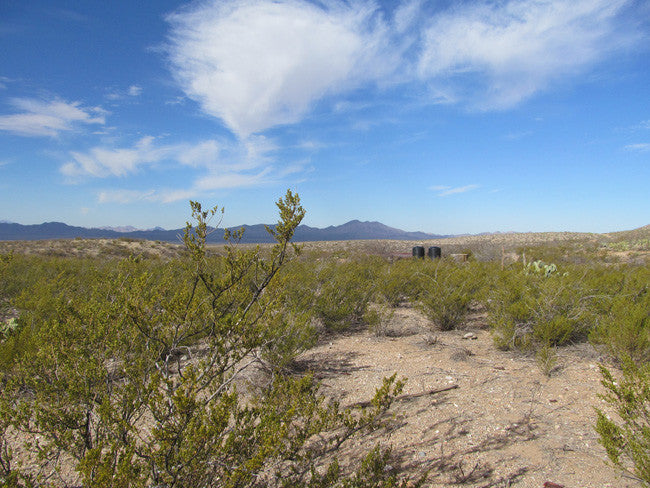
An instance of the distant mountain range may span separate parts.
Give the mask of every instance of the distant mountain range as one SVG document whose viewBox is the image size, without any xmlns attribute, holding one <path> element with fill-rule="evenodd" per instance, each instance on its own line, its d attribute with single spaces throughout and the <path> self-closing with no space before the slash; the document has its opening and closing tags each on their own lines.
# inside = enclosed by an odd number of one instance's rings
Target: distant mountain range
<svg viewBox="0 0 650 488">
<path fill-rule="evenodd" d="M 86 238 L 127 238 L 162 241 L 179 243 L 185 229 L 166 230 L 158 227 L 147 230 L 138 230 L 131 227 L 119 227 L 89 228 L 70 226 L 64 223 L 56 222 L 51 222 L 35 225 L 24 225 L 2 221 L 0 225 L 0 240 L 32 240 Z M 441 238 L 450 236 L 431 234 L 420 232 L 408 232 L 387 226 L 378 222 L 363 222 L 354 220 L 339 226 L 331 226 L 323 229 L 302 225 L 297 228 L 294 237 L 294 242 L 383 239 L 402 240 L 420 240 Z M 267 232 L 263 223 L 255 225 L 244 225 L 230 229 L 245 228 L 242 243 L 266 243 L 273 242 L 272 238 Z M 217 229 L 209 236 L 208 241 L 212 243 L 223 243 L 223 229 Z"/>
</svg>

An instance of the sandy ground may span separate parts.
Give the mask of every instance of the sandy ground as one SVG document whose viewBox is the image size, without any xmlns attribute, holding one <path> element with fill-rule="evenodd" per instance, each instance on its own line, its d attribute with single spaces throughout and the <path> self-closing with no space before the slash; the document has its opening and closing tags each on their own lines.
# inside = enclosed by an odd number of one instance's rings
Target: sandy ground
<svg viewBox="0 0 650 488">
<path fill-rule="evenodd" d="M 594 407 L 607 408 L 597 394 L 603 392 L 600 380 L 599 355 L 589 344 L 559 349 L 557 365 L 550 377 L 545 376 L 534 358 L 497 350 L 485 325 L 483 316 L 476 314 L 463 329 L 449 332 L 436 332 L 418 312 L 408 307 L 400 307 L 387 325 L 387 335 L 379 336 L 365 330 L 332 337 L 299 358 L 301 366 L 313 370 L 323 383 L 323 392 L 347 405 L 371 399 L 382 378 L 394 374 L 408 379 L 404 394 L 414 394 L 454 386 L 458 388 L 396 402 L 391 410 L 396 416 L 380 432 L 359 441 L 367 447 L 378 441 L 391 446 L 399 461 L 409 472 L 431 471 L 427 486 L 434 487 L 460 485 L 470 487 L 542 487 L 547 481 L 569 487 L 593 488 L 642 486 L 635 481 L 621 477 L 616 470 L 608 465 L 606 455 L 593 428 L 596 416 Z M 475 339 L 463 338 L 469 332 L 473 332 Z"/>
</svg>

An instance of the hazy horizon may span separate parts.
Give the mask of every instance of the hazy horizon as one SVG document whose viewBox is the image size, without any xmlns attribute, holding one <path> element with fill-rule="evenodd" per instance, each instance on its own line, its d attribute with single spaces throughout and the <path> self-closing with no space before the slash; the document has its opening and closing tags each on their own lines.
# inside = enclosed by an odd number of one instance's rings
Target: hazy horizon
<svg viewBox="0 0 650 488">
<path fill-rule="evenodd" d="M 513 234 L 542 233 L 546 232 L 555 233 L 569 232 L 570 233 L 593 233 L 589 231 L 576 231 L 569 229 L 563 229 L 547 231 L 521 230 L 487 230 L 476 232 L 463 232 L 452 234 L 437 232 L 435 230 L 415 229 L 410 229 L 401 227 L 387 226 L 393 229 L 409 233 L 420 233 L 434 235 L 442 237 L 451 237 L 468 236 L 484 234 Z M 76 226 L 60 221 L 51 221 L 27 224 L 0 219 L 0 224 L 16 224 L 24 226 L 36 226 L 46 224 L 62 224 L 74 227 L 80 227 L 88 229 L 92 229 L 111 230 L 119 233 L 140 232 L 157 231 L 171 231 L 183 229 L 184 225 L 172 228 L 164 228 L 159 226 L 147 228 L 137 228 L 129 225 L 117 226 L 105 226 L 101 225 L 83 226 Z M 330 227 L 341 227 L 345 225 L 357 222 L 363 224 L 378 224 L 386 226 L 384 223 L 377 221 L 361 221 L 357 219 L 341 223 L 323 227 L 310 226 L 307 224 L 301 224 L 320 230 L 324 230 Z M 244 226 L 274 225 L 276 222 L 260 222 L 256 223 L 242 222 L 244 223 L 234 224 L 226 227 L 233 228 Z M 620 231 L 627 231 L 634 230 L 648 226 L 649 224 L 629 229 L 623 229 Z M 605 234 L 619 231 L 607 231 L 603 232 L 592 232 Z M 222 224 L 218 228 L 225 228 Z"/>
</svg>

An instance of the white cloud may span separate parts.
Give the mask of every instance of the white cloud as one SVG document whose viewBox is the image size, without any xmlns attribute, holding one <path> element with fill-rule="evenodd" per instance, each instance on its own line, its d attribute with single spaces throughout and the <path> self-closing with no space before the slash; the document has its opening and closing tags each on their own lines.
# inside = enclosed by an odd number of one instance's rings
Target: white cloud
<svg viewBox="0 0 650 488">
<path fill-rule="evenodd" d="M 266 166 L 271 167 L 274 161 L 271 155 L 277 148 L 273 141 L 263 136 L 252 136 L 245 140 L 234 143 L 221 142 L 211 139 L 195 143 L 161 144 L 153 136 L 145 136 L 130 147 L 119 147 L 97 146 L 85 152 L 71 151 L 69 160 L 60 167 L 61 173 L 71 178 L 92 177 L 98 178 L 111 177 L 123 177 L 137 172 L 144 167 L 163 162 L 169 162 L 196 168 L 201 168 L 212 173 L 240 173 Z"/>
<path fill-rule="evenodd" d="M 304 170 L 304 163 L 289 163 L 279 167 L 271 155 L 276 149 L 275 142 L 263 136 L 252 136 L 244 141 L 229 143 L 212 140 L 200 141 L 196 143 L 162 144 L 154 138 L 148 135 L 129 147 L 113 147 L 99 146 L 84 152 L 70 151 L 70 159 L 59 168 L 72 184 L 84 178 L 124 177 L 160 163 L 182 165 L 193 169 L 192 183 L 186 188 L 173 188 L 149 190 L 106 189 L 97 194 L 98 203 L 129 203 L 137 201 L 147 201 L 167 203 L 200 196 L 216 190 L 260 186 L 278 182 L 287 176 L 294 175 Z"/>
<path fill-rule="evenodd" d="M 141 95 L 143 90 L 142 86 L 136 85 L 130 85 L 127 89 L 123 89 L 111 88 L 111 90 L 106 96 L 107 99 L 114 101 L 123 100 L 129 97 L 137 97 Z"/>
<path fill-rule="evenodd" d="M 128 95 L 134 97 L 139 96 L 142 92 L 143 90 L 141 86 L 135 85 L 131 85 L 128 90 Z"/>
<path fill-rule="evenodd" d="M 441 197 L 457 194 L 463 193 L 479 188 L 480 186 L 476 184 L 472 184 L 459 187 L 442 186 L 438 185 L 430 187 L 429 189 L 438 192 L 438 196 Z"/>
<path fill-rule="evenodd" d="M 414 26 L 421 17 L 422 9 L 422 0 L 407 0 L 397 7 L 394 17 L 394 22 L 395 28 L 398 33 L 405 33 Z"/>
<path fill-rule="evenodd" d="M 72 131 L 80 124 L 104 124 L 106 111 L 98 107 L 82 107 L 80 102 L 68 102 L 58 99 L 46 101 L 24 98 L 15 98 L 10 100 L 11 105 L 20 111 L 20 113 L 5 115 L 0 115 L 0 129 L 9 132 L 23 136 L 43 136 L 56 137 L 61 131 Z"/>
<path fill-rule="evenodd" d="M 300 173 L 308 172 L 313 170 L 313 167 L 308 169 L 309 160 L 301 160 L 303 161 L 298 161 L 283 168 L 280 172 L 280 176 L 287 176 Z"/>
<path fill-rule="evenodd" d="M 218 172 L 199 178 L 196 182 L 196 189 L 201 191 L 258 186 L 269 182 L 269 177 L 271 172 L 271 168 L 264 168 L 263 170 L 253 174 L 243 173 L 236 173 Z"/>
<path fill-rule="evenodd" d="M 195 197 L 201 193 L 193 189 L 177 189 L 175 190 L 167 190 L 158 192 L 156 195 L 157 200 L 163 203 L 170 203 L 175 202 L 181 200 L 188 200 Z"/>
<path fill-rule="evenodd" d="M 397 59 L 391 47 L 387 28 L 373 2 L 367 1 L 344 2 L 335 0 L 325 2 L 323 7 L 299 0 L 261 0 L 213 1 L 198 4 L 196 8 L 169 16 L 172 27 L 169 51 L 174 73 L 188 97 L 198 101 L 205 112 L 221 119 L 234 132 L 243 138 L 274 126 L 297 122 L 305 116 L 317 101 L 328 95 L 338 94 L 389 75 L 396 69 Z"/>
<path fill-rule="evenodd" d="M 114 189 L 108 189 L 97 192 L 97 199 L 98 203 L 103 204 L 117 203 L 118 204 L 129 204 L 139 202 L 170 203 L 181 200 L 188 200 L 197 196 L 198 192 L 194 189 L 187 190 L 183 189 L 177 190 L 172 189 L 152 190 L 136 190 Z"/>
<path fill-rule="evenodd" d="M 63 165 L 59 170 L 66 176 L 74 178 L 86 176 L 96 177 L 123 176 L 136 172 L 142 166 L 159 162 L 173 155 L 178 149 L 173 146 L 155 146 L 153 137 L 148 136 L 141 139 L 132 148 L 116 148 L 96 147 L 85 153 L 74 151 L 70 153 L 72 160 Z"/>
<path fill-rule="evenodd" d="M 305 118 L 319 101 L 334 95 L 333 110 L 346 108 L 345 94 L 353 89 L 415 84 L 419 92 L 425 84 L 432 103 L 463 103 L 481 109 L 501 109 L 511 107 L 558 82 L 569 79 L 624 48 L 629 48 L 641 39 L 636 30 L 619 15 L 632 0 L 521 0 L 452 2 L 447 8 L 420 0 L 401 0 L 384 9 L 374 0 L 327 0 L 312 3 L 305 0 L 207 0 L 167 17 L 171 27 L 168 51 L 172 71 L 187 97 L 197 101 L 204 112 L 218 118 L 241 139 L 279 125 L 295 123 Z"/>
<path fill-rule="evenodd" d="M 220 147 L 216 140 L 206 140 L 194 145 L 185 145 L 178 153 L 177 160 L 185 165 L 194 167 L 215 164 L 219 161 Z"/>
<path fill-rule="evenodd" d="M 637 143 L 635 144 L 625 145 L 625 149 L 632 151 L 638 151 L 643 152 L 650 151 L 650 143 Z"/>
<path fill-rule="evenodd" d="M 577 0 L 570 2 L 563 0 L 511 0 L 506 2 L 468 3 L 433 17 L 424 34 L 423 50 L 418 67 L 419 75 L 423 80 L 453 91 L 479 108 L 487 109 L 511 107 L 546 87 L 554 81 L 578 73 L 635 40 L 635 34 L 619 25 L 617 15 L 628 0 Z"/>
<path fill-rule="evenodd" d="M 174 189 L 170 188 L 153 190 L 136 190 L 114 189 L 102 190 L 97 195 L 97 203 L 113 203 L 126 204 L 145 201 L 147 202 L 170 203 L 181 200 L 188 200 L 218 190 L 255 187 L 278 181 L 271 176 L 272 168 L 265 168 L 255 173 L 220 172 L 216 171 L 209 174 L 201 176 L 195 180 L 192 186 L 188 188 Z"/>
<path fill-rule="evenodd" d="M 518 140 L 524 138 L 533 134 L 533 131 L 529 130 L 522 130 L 524 131 L 520 131 L 510 132 L 504 135 L 504 139 L 509 140 Z"/>
<path fill-rule="evenodd" d="M 119 190 L 105 190 L 98 193 L 97 198 L 99 203 L 119 203 L 123 204 L 128 203 L 132 203 L 138 201 L 151 201 L 155 200 L 155 191 L 153 190 L 142 191 L 136 190 L 127 190 L 121 189 Z"/>
</svg>

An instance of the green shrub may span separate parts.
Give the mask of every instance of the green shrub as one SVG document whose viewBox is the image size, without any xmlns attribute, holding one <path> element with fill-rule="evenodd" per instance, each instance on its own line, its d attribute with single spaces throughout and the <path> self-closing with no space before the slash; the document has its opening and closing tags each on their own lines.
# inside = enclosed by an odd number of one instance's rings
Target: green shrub
<svg viewBox="0 0 650 488">
<path fill-rule="evenodd" d="M 594 343 L 604 345 L 614 357 L 629 355 L 636 361 L 650 361 L 650 299 L 636 300 L 630 297 L 618 296 L 612 299 L 613 303 L 609 312 L 593 332 L 591 338 Z"/>
<path fill-rule="evenodd" d="M 642 482 L 644 486 L 650 486 L 650 364 L 637 365 L 628 357 L 622 361 L 622 378 L 616 380 L 609 370 L 601 366 L 602 381 L 607 393 L 602 397 L 615 411 L 618 418 L 614 421 L 601 411 L 597 409 L 597 417 L 596 430 L 599 435 L 599 441 L 605 448 L 609 458 L 614 464 Z"/>
<path fill-rule="evenodd" d="M 404 301 L 409 301 L 415 298 L 417 294 L 417 273 L 421 271 L 423 262 L 418 261 L 402 259 L 392 263 L 384 263 L 376 277 L 376 297 L 378 301 L 385 303 L 394 309 Z"/>
<path fill-rule="evenodd" d="M 579 279 L 568 276 L 551 276 L 520 273 L 510 268 L 500 275 L 499 285 L 491 294 L 489 320 L 495 342 L 501 349 L 536 350 L 541 347 L 555 347 L 586 339 L 589 332 L 596 322 L 596 317 L 591 305 L 590 293 Z"/>
<path fill-rule="evenodd" d="M 260 356 L 271 369 L 282 371 L 289 369 L 294 359 L 302 352 L 314 346 L 318 338 L 318 329 L 314 323 L 312 310 L 313 296 L 313 288 L 309 285 L 311 276 L 310 271 L 304 263 L 294 261 L 281 271 L 267 289 L 266 296 L 261 297 L 265 302 L 269 312 L 265 318 L 266 330 L 273 331 L 268 340 L 263 342 L 260 348 Z"/>
<path fill-rule="evenodd" d="M 341 486 L 360 487 L 405 485 L 388 466 L 384 451 L 371 452 L 357 472 L 340 472 L 335 454 L 341 445 L 361 430 L 372 428 L 402 390 L 403 382 L 387 377 L 367 409 L 350 410 L 323 399 L 313 378 L 272 375 L 269 382 L 242 395 L 235 386 L 263 354 L 284 356 L 283 346 L 302 321 L 280 311 L 282 291 L 269 286 L 293 251 L 289 242 L 304 213 L 297 197 L 290 192 L 278 204 L 281 220 L 271 232 L 278 243 L 264 259 L 257 248 L 245 251 L 229 245 L 223 258 L 206 256 L 207 224 L 213 213 L 192 202 L 193 215 L 198 224 L 186 227 L 185 242 L 191 256 L 187 261 L 163 263 L 129 259 L 107 269 L 83 273 L 79 282 L 63 272 L 50 281 L 38 283 L 32 297 L 24 297 L 25 324 L 18 335 L 27 345 L 11 357 L 0 372 L 0 481 L 17 486 L 153 486 L 166 487 Z M 14 464 L 6 434 L 8 429 L 20 432 L 24 443 L 19 447 L 35 456 L 24 465 Z M 326 467 L 325 476 L 313 471 L 318 464 Z M 62 468 L 65 461 L 74 471 Z"/>
<path fill-rule="evenodd" d="M 372 263 L 366 260 L 338 262 L 331 260 L 321 264 L 316 271 L 315 280 L 315 295 L 312 309 L 315 317 L 320 320 L 327 331 L 341 331 L 361 322 L 374 295 L 375 277 Z"/>
<path fill-rule="evenodd" d="M 439 329 L 445 331 L 452 330 L 461 325 L 468 313 L 470 304 L 477 296 L 483 285 L 483 274 L 480 270 L 480 265 L 476 263 L 466 263 L 460 264 L 442 260 L 437 263 L 424 267 L 422 272 L 418 274 L 418 290 L 416 305 Z"/>
<path fill-rule="evenodd" d="M 557 355 L 556 348 L 552 347 L 547 344 L 545 344 L 537 351 L 536 356 L 537 363 L 540 369 L 545 376 L 550 377 L 555 369 L 557 364 Z"/>
<path fill-rule="evenodd" d="M 607 248 L 617 251 L 627 251 L 631 250 L 638 251 L 646 251 L 650 250 L 650 239 L 646 238 L 644 239 L 628 240 L 624 241 L 614 242 L 606 244 Z"/>
<path fill-rule="evenodd" d="M 600 321 L 589 337 L 593 343 L 605 346 L 610 353 L 615 357 L 629 356 L 634 360 L 638 362 L 650 360 L 650 287 L 650 270 L 646 267 L 633 267 L 627 266 L 617 270 L 610 270 L 602 275 L 594 285 L 599 287 L 597 297 L 597 305 Z"/>
</svg>

